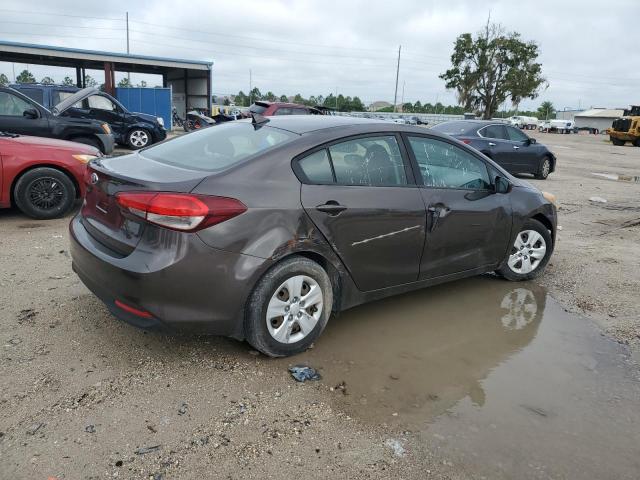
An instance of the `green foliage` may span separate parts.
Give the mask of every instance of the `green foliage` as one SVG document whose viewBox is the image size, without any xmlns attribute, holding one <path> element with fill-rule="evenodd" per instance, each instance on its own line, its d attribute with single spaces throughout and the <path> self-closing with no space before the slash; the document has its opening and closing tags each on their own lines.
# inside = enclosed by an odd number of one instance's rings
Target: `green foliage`
<svg viewBox="0 0 640 480">
<path fill-rule="evenodd" d="M 55 84 L 55 82 L 52 77 L 46 76 L 42 78 L 40 82 L 41 84 L 50 85 Z"/>
<path fill-rule="evenodd" d="M 147 86 L 147 82 L 143 80 L 141 80 L 137 86 L 137 87 L 146 88 Z"/>
<path fill-rule="evenodd" d="M 74 86 L 75 84 L 74 80 L 70 77 L 69 76 L 65 76 L 65 77 L 63 80 L 62 85 L 67 86 Z"/>
<path fill-rule="evenodd" d="M 288 97 L 285 95 L 281 95 L 279 99 L 280 102 L 288 102 Z"/>
<path fill-rule="evenodd" d="M 1 74 L 0 75 L 0 86 L 6 86 L 9 84 L 9 80 L 7 76 L 3 73 Z"/>
<path fill-rule="evenodd" d="M 132 86 L 131 82 L 130 82 L 129 78 L 125 77 L 118 82 L 117 86 L 123 88 L 131 88 Z"/>
<path fill-rule="evenodd" d="M 469 33 L 461 34 L 456 40 L 451 58 L 452 67 L 439 77 L 445 81 L 446 88 L 456 90 L 459 104 L 464 110 L 480 112 L 485 119 L 491 118 L 505 100 L 510 99 L 512 103 L 517 105 L 520 101 L 527 98 L 532 99 L 536 98 L 540 89 L 546 82 L 541 73 L 541 64 L 536 62 L 538 55 L 538 46 L 533 42 L 523 42 L 520 38 L 520 34 L 513 32 L 505 34 L 500 26 L 487 22 L 485 29 L 474 37 Z"/>
<path fill-rule="evenodd" d="M 238 106 L 242 106 L 246 107 L 250 106 L 249 103 L 249 97 L 242 91 L 241 91 L 236 95 L 234 97 L 234 103 Z"/>
<path fill-rule="evenodd" d="M 97 82 L 94 78 L 89 75 L 85 75 L 85 86 L 88 87 L 95 87 L 97 86 Z"/>
<path fill-rule="evenodd" d="M 17 76 L 16 81 L 18 83 L 24 84 L 25 83 L 36 83 L 36 79 L 32 73 L 25 69 Z"/>
<path fill-rule="evenodd" d="M 551 101 L 544 101 L 538 109 L 537 112 L 537 116 L 542 119 L 548 120 L 549 119 L 554 119 L 556 116 L 556 111 Z"/>
</svg>

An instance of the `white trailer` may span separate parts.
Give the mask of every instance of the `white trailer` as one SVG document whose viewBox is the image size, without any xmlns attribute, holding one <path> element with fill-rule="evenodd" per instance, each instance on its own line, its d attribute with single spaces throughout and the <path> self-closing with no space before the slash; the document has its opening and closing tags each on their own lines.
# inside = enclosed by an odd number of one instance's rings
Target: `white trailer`
<svg viewBox="0 0 640 480">
<path fill-rule="evenodd" d="M 536 117 L 520 116 L 513 116 L 509 118 L 510 124 L 521 129 L 534 129 L 538 127 L 538 120 Z"/>
</svg>

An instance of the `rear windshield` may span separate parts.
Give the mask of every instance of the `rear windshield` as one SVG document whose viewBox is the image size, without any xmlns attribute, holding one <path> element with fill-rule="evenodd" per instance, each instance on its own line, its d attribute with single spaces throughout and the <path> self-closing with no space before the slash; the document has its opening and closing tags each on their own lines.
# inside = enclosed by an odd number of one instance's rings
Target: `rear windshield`
<svg viewBox="0 0 640 480">
<path fill-rule="evenodd" d="M 459 135 L 464 133 L 468 131 L 471 127 L 470 123 L 462 122 L 445 122 L 436 125 L 432 127 L 433 130 L 450 135 Z"/>
<path fill-rule="evenodd" d="M 298 135 L 284 130 L 263 126 L 256 129 L 250 121 L 235 121 L 217 125 L 147 148 L 141 152 L 141 156 L 163 163 L 188 169 L 215 172 L 224 170 L 254 155 L 265 152 L 277 146 L 295 139 Z"/>
<path fill-rule="evenodd" d="M 252 104 L 249 108 L 249 110 L 251 113 L 262 114 L 263 112 L 267 110 L 267 106 L 255 104 Z"/>
</svg>

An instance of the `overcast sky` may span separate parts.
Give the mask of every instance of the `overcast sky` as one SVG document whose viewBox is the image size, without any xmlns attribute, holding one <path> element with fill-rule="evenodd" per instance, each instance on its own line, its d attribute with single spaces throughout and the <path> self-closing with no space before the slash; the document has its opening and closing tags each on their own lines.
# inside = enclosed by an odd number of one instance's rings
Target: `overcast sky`
<svg viewBox="0 0 640 480">
<path fill-rule="evenodd" d="M 455 103 L 454 92 L 447 92 L 437 75 L 447 70 L 454 40 L 461 32 L 478 32 L 491 12 L 491 19 L 540 45 L 540 58 L 549 86 L 536 100 L 522 102 L 521 109 L 536 109 L 543 100 L 551 100 L 557 108 L 620 107 L 640 102 L 639 81 L 640 48 L 634 47 L 636 26 L 640 13 L 640 1 L 538 1 L 533 2 L 452 0 L 442 1 L 410 0 L 314 0 L 191 0 L 187 2 L 152 0 L 131 2 L 122 0 L 94 1 L 61 0 L 56 2 L 37 0 L 23 1 L 3 0 L 0 6 L 0 39 L 23 42 L 120 52 L 126 51 L 125 12 L 129 10 L 131 53 L 214 61 L 213 90 L 216 95 L 248 90 L 250 68 L 253 74 L 253 83 L 265 93 L 270 90 L 277 94 L 326 95 L 336 89 L 344 95 L 358 95 L 366 103 L 376 100 L 393 100 L 398 45 L 402 45 L 398 102 L 404 85 L 404 101 Z M 29 66 L 37 79 L 49 74 L 57 81 L 74 72 L 40 66 Z M 13 78 L 12 64 L 0 62 L 0 71 Z M 94 75 L 100 84 L 104 81 L 99 71 Z M 25 65 L 15 65 L 16 75 Z M 145 77 L 151 85 L 161 82 Z M 131 76 L 134 83 L 144 77 Z"/>
</svg>

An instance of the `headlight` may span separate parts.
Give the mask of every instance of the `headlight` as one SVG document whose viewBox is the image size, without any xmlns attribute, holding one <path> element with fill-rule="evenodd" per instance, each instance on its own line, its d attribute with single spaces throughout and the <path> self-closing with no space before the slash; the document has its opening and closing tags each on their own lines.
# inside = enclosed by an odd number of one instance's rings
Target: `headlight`
<svg viewBox="0 0 640 480">
<path fill-rule="evenodd" d="M 544 198 L 551 203 L 557 206 L 557 200 L 555 195 L 548 192 L 543 191 L 542 194 L 543 198 Z"/>
<path fill-rule="evenodd" d="M 101 126 L 101 127 L 106 134 L 111 134 L 111 130 L 110 126 L 106 123 L 103 123 Z"/>
<path fill-rule="evenodd" d="M 163 127 L 164 127 L 164 121 L 162 117 L 157 117 L 157 120 L 159 124 Z"/>
<path fill-rule="evenodd" d="M 98 157 L 94 155 L 84 154 L 73 154 L 72 157 L 82 163 L 85 164 Z"/>
</svg>

